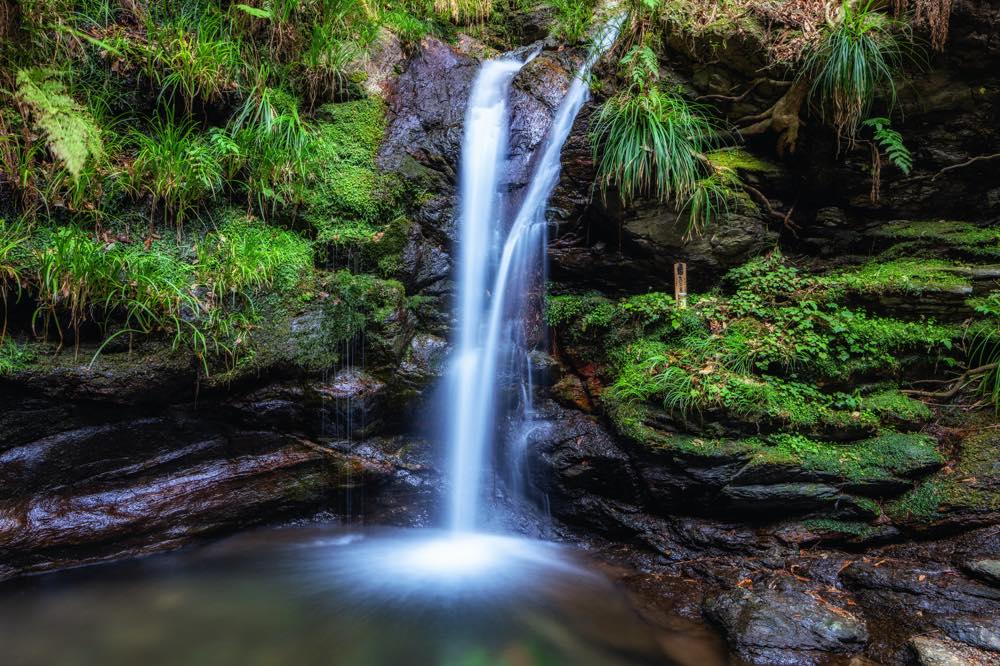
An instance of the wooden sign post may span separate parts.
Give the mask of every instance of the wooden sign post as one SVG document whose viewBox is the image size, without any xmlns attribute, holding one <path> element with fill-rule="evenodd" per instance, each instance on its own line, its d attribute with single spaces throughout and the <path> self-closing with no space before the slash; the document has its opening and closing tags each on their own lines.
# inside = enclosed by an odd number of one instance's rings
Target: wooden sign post
<svg viewBox="0 0 1000 666">
<path fill-rule="evenodd" d="M 674 270 L 675 296 L 677 309 L 684 309 L 687 305 L 687 270 L 686 263 L 674 263 Z"/>
</svg>

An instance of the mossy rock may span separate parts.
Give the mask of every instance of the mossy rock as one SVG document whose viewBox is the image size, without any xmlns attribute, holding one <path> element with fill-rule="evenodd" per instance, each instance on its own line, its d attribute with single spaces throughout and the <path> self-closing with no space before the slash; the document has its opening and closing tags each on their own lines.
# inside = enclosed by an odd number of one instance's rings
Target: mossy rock
<svg viewBox="0 0 1000 666">
<path fill-rule="evenodd" d="M 318 110 L 315 133 L 306 162 L 307 181 L 303 191 L 303 217 L 313 227 L 318 246 L 330 248 L 330 253 L 336 255 L 346 252 L 361 263 L 351 263 L 361 270 L 379 270 L 382 275 L 393 275 L 398 268 L 398 257 L 405 241 L 408 224 L 402 213 L 403 185 L 397 174 L 381 173 L 376 164 L 376 157 L 387 127 L 385 105 L 376 98 L 325 105 Z"/>
<path fill-rule="evenodd" d="M 1000 513 L 1000 463 L 997 458 L 1000 447 L 1000 431 L 987 427 L 972 432 L 961 441 L 954 464 L 945 468 L 888 506 L 886 511 L 895 521 L 912 526 L 947 525 L 975 525 L 996 522 Z"/>
<path fill-rule="evenodd" d="M 968 222 L 945 220 L 927 220 L 915 221 L 897 220 L 879 226 L 869 233 L 877 239 L 883 239 L 892 244 L 887 250 L 885 256 L 891 257 L 922 256 L 996 262 L 1000 260 L 1000 228 L 993 226 L 986 227 Z"/>
<path fill-rule="evenodd" d="M 781 167 L 773 163 L 755 155 L 742 148 L 733 148 L 711 151 L 706 156 L 710 163 L 717 168 L 731 169 L 739 172 L 763 174 L 781 174 Z"/>
<path fill-rule="evenodd" d="M 943 260 L 907 258 L 887 261 L 872 261 L 857 267 L 837 271 L 823 279 L 823 284 L 828 287 L 839 288 L 850 294 L 870 295 L 893 294 L 905 294 L 911 296 L 919 296 L 937 292 L 951 294 L 962 299 L 972 294 L 972 273 L 968 267 Z"/>
<path fill-rule="evenodd" d="M 328 370 L 343 362 L 364 358 L 371 369 L 395 368 L 409 340 L 408 312 L 404 289 L 400 283 L 368 274 L 354 274 L 348 271 L 326 272 L 318 271 L 314 280 L 295 297 L 272 295 L 260 303 L 260 322 L 251 333 L 254 353 L 247 356 L 232 370 L 211 377 L 209 382 L 223 384 L 276 368 L 287 368 L 299 373 L 313 374 Z"/>
</svg>

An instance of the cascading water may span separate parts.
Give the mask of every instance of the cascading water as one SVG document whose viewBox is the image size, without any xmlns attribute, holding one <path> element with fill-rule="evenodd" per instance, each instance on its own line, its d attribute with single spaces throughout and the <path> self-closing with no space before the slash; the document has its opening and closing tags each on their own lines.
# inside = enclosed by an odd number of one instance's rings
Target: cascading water
<svg viewBox="0 0 1000 666">
<path fill-rule="evenodd" d="M 484 62 L 473 87 L 466 118 L 461 160 L 459 217 L 461 241 L 459 255 L 457 314 L 459 322 L 454 364 L 454 372 L 447 409 L 449 416 L 449 449 L 451 453 L 452 490 L 451 525 L 458 530 L 467 530 L 474 526 L 479 473 L 490 427 L 490 405 L 480 395 L 483 351 L 481 338 L 485 311 L 488 270 L 499 218 L 498 184 L 507 144 L 508 94 L 511 81 L 525 63 L 511 58 Z"/>
<path fill-rule="evenodd" d="M 490 261 L 501 226 L 498 211 L 500 169 L 505 156 L 507 125 L 507 95 L 511 79 L 524 64 L 504 59 L 485 63 L 475 83 L 467 116 L 462 155 L 460 203 L 460 267 L 458 273 L 458 310 L 459 329 L 453 379 L 448 405 L 449 447 L 452 457 L 451 527 L 459 532 L 475 528 L 485 454 L 492 442 L 498 407 L 499 380 L 515 375 L 522 388 L 522 415 L 530 411 L 530 370 L 526 361 L 527 347 L 522 332 L 532 284 L 542 272 L 546 240 L 545 215 L 548 201 L 559 180 L 561 151 L 579 112 L 589 97 L 589 72 L 598 59 L 614 43 L 625 17 L 621 15 L 604 27 L 572 83 L 555 116 L 522 203 L 505 238 L 498 262 Z"/>
</svg>

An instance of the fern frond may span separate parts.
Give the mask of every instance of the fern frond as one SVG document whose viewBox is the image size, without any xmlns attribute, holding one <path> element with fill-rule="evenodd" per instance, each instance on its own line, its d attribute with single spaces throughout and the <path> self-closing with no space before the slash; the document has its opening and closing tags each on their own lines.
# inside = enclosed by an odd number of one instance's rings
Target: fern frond
<svg viewBox="0 0 1000 666">
<path fill-rule="evenodd" d="M 889 119 L 882 117 L 867 119 L 863 124 L 873 129 L 875 140 L 886 153 L 892 163 L 898 167 L 903 173 L 908 175 L 911 171 L 913 166 L 913 158 L 911 153 L 904 144 L 902 135 L 897 131 L 891 128 Z"/>
<path fill-rule="evenodd" d="M 79 177 L 89 159 L 101 157 L 103 150 L 100 129 L 89 112 L 68 93 L 57 72 L 49 69 L 36 68 L 19 70 L 16 77 L 17 89 L 16 96 L 19 102 L 27 108 L 34 128 L 45 136 L 46 142 L 53 155 L 63 163 L 74 180 Z"/>
</svg>

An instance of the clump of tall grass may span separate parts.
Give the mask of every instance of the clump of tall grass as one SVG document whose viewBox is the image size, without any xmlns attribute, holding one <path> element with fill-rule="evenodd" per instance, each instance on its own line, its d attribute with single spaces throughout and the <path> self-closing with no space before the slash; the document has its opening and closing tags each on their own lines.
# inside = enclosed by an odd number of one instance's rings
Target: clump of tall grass
<svg viewBox="0 0 1000 666">
<path fill-rule="evenodd" d="M 19 223 L 9 223 L 0 218 L 0 300 L 3 304 L 3 321 L 0 327 L 0 345 L 4 342 L 7 332 L 7 325 L 8 299 L 12 291 L 20 293 L 21 270 L 16 255 L 24 246 L 28 239 L 28 231 Z"/>
<path fill-rule="evenodd" d="M 434 0 L 433 6 L 437 13 L 449 16 L 455 22 L 485 21 L 489 16 L 492 10 L 492 0 Z"/>
<path fill-rule="evenodd" d="M 224 91 L 236 89 L 235 77 L 241 58 L 239 46 L 227 33 L 223 16 L 215 12 L 202 12 L 194 22 L 185 16 L 162 25 L 147 18 L 147 30 L 152 47 L 148 51 L 146 72 L 161 88 L 161 95 L 171 99 L 177 96 L 181 98 L 188 114 L 192 111 L 195 100 L 210 102 L 218 100 Z"/>
<path fill-rule="evenodd" d="M 190 120 L 176 121 L 170 113 L 155 121 L 150 134 L 133 130 L 130 137 L 136 148 L 136 156 L 131 169 L 130 186 L 134 193 L 150 195 L 153 208 L 161 205 L 165 221 L 173 218 L 179 236 L 186 219 L 197 211 L 198 207 L 217 193 L 223 185 L 223 165 L 219 155 L 219 145 L 210 141 Z"/>
<path fill-rule="evenodd" d="M 907 45 L 912 42 L 911 30 L 907 24 L 880 11 L 876 0 L 866 0 L 856 5 L 849 2 L 843 3 L 841 20 L 806 52 L 801 75 L 812 79 L 809 96 L 825 119 L 832 124 L 840 136 L 853 142 L 870 111 L 875 97 L 880 94 L 886 97 L 890 107 L 896 103 L 895 77 L 909 55 Z"/>
<path fill-rule="evenodd" d="M 99 327 L 105 337 L 94 358 L 119 337 L 166 335 L 174 349 L 189 349 L 207 373 L 213 356 L 235 361 L 255 316 L 253 297 L 263 289 L 290 291 L 311 273 L 313 264 L 311 243 L 294 233 L 239 217 L 230 219 L 196 246 L 194 263 L 186 259 L 180 249 L 160 241 L 148 248 L 140 244 L 108 243 L 73 225 L 41 230 L 33 240 L 34 258 L 8 262 L 0 253 L 0 268 L 13 262 L 14 268 L 2 275 L 14 275 L 29 286 L 38 304 L 32 321 L 36 334 L 47 338 L 53 328 L 61 343 L 71 331 L 78 351 L 83 324 Z M 26 233 L 0 224 L 0 250 L 15 244 L 6 238 L 14 238 L 20 246 L 27 241 Z"/>
<path fill-rule="evenodd" d="M 623 202 L 630 202 L 641 196 L 652 196 L 662 201 L 673 200 L 679 209 L 688 208 L 691 228 L 702 227 L 718 212 L 724 209 L 730 189 L 739 183 L 734 173 L 721 173 L 714 169 L 705 157 L 706 152 L 721 145 L 722 129 L 705 108 L 684 98 L 679 91 L 664 88 L 658 81 L 658 61 L 649 46 L 637 46 L 622 59 L 628 86 L 605 102 L 597 113 L 591 129 L 592 148 L 597 167 L 597 182 L 603 194 L 614 187 Z"/>
<path fill-rule="evenodd" d="M 644 90 L 627 90 L 612 97 L 602 105 L 592 129 L 594 140 L 594 154 L 598 162 L 598 180 L 603 191 L 615 185 L 623 201 L 630 201 L 642 195 L 651 194 L 661 200 L 690 193 L 703 173 L 700 156 L 718 144 L 718 134 L 715 126 L 701 108 L 687 101 L 677 92 L 655 86 Z"/>
<path fill-rule="evenodd" d="M 568 43 L 579 43 L 585 39 L 593 21 L 594 9 L 594 2 L 587 0 L 546 0 L 546 4 L 555 12 L 551 32 L 554 37 Z"/>
<path fill-rule="evenodd" d="M 35 284 L 39 306 L 33 318 L 33 326 L 43 322 L 42 335 L 47 334 L 50 325 L 55 324 L 61 345 L 65 337 L 60 315 L 65 312 L 78 348 L 80 337 L 80 326 L 92 318 L 93 309 L 96 302 L 104 299 L 113 288 L 113 284 L 117 277 L 117 269 L 112 257 L 98 241 L 75 227 L 61 227 L 54 230 L 44 241 L 38 256 L 38 268 Z"/>
<path fill-rule="evenodd" d="M 299 112 L 297 99 L 285 91 L 261 85 L 249 93 L 242 106 L 227 128 L 228 144 L 222 136 L 215 140 L 226 156 L 224 163 L 232 178 L 237 173 L 248 194 L 248 202 L 255 203 L 262 216 L 268 216 L 280 204 L 291 204 L 298 198 L 297 191 L 305 177 L 305 153 L 310 143 L 310 136 Z"/>
<path fill-rule="evenodd" d="M 208 286 L 219 303 L 228 298 L 234 301 L 249 300 L 249 295 L 264 288 L 273 288 L 279 291 L 289 291 L 311 270 L 313 263 L 312 248 L 308 241 L 295 233 L 264 224 L 251 218 L 237 217 L 227 221 L 197 246 L 197 271 L 199 282 Z"/>
</svg>

